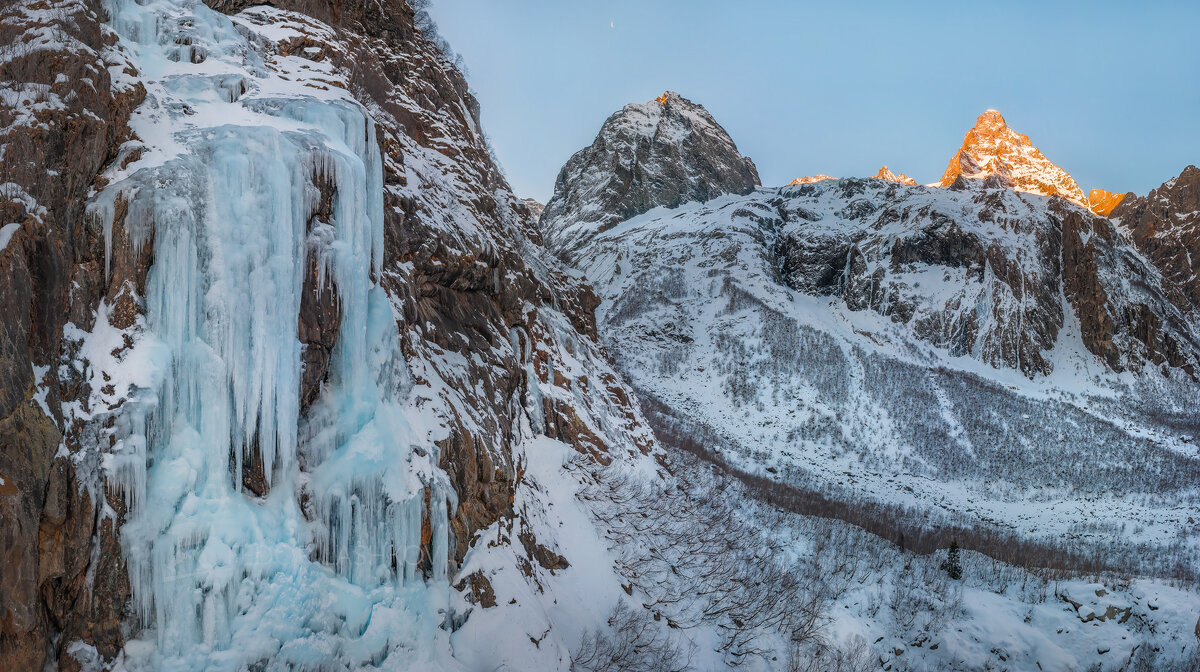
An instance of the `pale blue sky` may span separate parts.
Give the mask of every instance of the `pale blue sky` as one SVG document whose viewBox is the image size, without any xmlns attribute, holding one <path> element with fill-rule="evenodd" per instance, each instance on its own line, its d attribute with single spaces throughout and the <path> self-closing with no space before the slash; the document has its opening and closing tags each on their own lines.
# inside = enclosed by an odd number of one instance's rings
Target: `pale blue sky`
<svg viewBox="0 0 1200 672">
<path fill-rule="evenodd" d="M 590 143 L 605 118 L 628 102 L 645 102 L 668 88 L 704 105 L 729 132 L 743 154 L 755 159 L 764 185 L 779 185 L 804 174 L 871 175 L 883 163 L 924 183 L 938 179 L 976 116 L 986 108 L 999 108 L 1011 125 L 1078 180 L 1080 187 L 1144 193 L 1200 159 L 1200 2 L 927 2 L 840 2 L 608 0 L 434 0 L 431 12 L 442 34 L 465 60 L 469 81 L 482 105 L 482 122 L 517 194 L 547 200 L 559 169 L 571 154 Z"/>
</svg>

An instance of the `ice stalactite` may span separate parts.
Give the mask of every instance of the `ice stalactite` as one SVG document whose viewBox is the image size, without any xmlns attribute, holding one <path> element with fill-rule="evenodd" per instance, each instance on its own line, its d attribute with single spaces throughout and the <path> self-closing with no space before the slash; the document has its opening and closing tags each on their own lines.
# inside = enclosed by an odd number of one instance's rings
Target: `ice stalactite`
<svg viewBox="0 0 1200 672">
<path fill-rule="evenodd" d="M 159 388 L 126 414 L 135 431 L 115 446 L 108 460 L 108 480 L 124 493 L 131 512 L 121 532 L 139 622 L 155 631 L 159 661 L 186 661 L 172 667 L 231 667 L 268 659 L 298 665 L 377 661 L 404 636 L 403 628 L 364 640 L 377 612 L 409 611 L 414 619 L 438 606 L 425 581 L 446 582 L 449 538 L 447 514 L 456 504 L 432 443 L 410 425 L 408 377 L 391 303 L 376 282 L 383 266 L 382 165 L 373 124 L 361 106 L 337 92 L 320 96 L 271 76 L 229 19 L 193 0 L 109 1 L 111 22 L 137 61 L 149 86 L 146 138 L 160 143 L 96 198 L 91 212 L 104 223 L 106 243 L 120 203 L 126 204 L 124 224 L 137 246 L 153 231 L 154 261 L 146 281 L 146 337 L 171 356 Z M 300 414 L 301 344 L 297 333 L 308 255 L 315 255 L 319 287 L 333 287 L 341 320 L 326 382 L 307 414 Z M 270 488 L 261 498 L 241 491 L 243 456 L 257 453 Z M 327 222 L 314 219 L 322 198 L 316 180 L 335 186 Z"/>
</svg>

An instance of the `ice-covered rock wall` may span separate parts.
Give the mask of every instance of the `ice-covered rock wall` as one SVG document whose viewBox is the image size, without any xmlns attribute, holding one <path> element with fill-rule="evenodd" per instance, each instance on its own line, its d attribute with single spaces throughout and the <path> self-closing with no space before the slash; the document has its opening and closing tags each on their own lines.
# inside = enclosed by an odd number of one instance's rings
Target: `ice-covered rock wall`
<svg viewBox="0 0 1200 672">
<path fill-rule="evenodd" d="M 393 646 L 423 647 L 434 640 L 435 608 L 448 600 L 448 507 L 454 508 L 454 493 L 438 464 L 437 446 L 410 426 L 409 381 L 391 302 L 380 285 L 384 234 L 381 156 L 373 121 L 342 89 L 313 90 L 267 69 L 230 18 L 189 0 L 110 3 L 112 23 L 145 76 L 150 98 L 133 125 L 143 134 L 140 160 L 117 172 L 89 210 L 109 230 L 119 220 L 137 243 L 154 247 L 137 347 L 155 370 L 148 387 L 134 390 L 105 466 L 110 485 L 120 488 L 130 512 L 121 533 L 139 623 L 156 632 L 154 665 L 181 664 L 190 659 L 235 668 L 266 659 L 305 667 L 335 658 L 353 666 L 379 659 Z M 309 272 L 316 274 L 316 292 L 332 288 L 340 322 L 326 380 L 313 405 L 301 416 L 302 345 L 297 327 Z M 250 469 L 261 472 L 259 493 L 242 486 Z M 387 615 L 407 611 L 401 629 Z M 352 648 L 331 652 L 331 637 Z"/>
<path fill-rule="evenodd" d="M 17 280 L 0 297 L 6 311 L 35 318 L 5 322 L 0 360 L 0 430 L 19 450 L 0 452 L 0 556 L 19 570 L 0 576 L 0 666 L 127 669 L 448 669 L 488 658 L 551 669 L 569 664 L 569 651 L 624 593 L 564 466 L 582 464 L 656 472 L 653 436 L 595 338 L 595 295 L 542 249 L 529 209 L 513 195 L 490 155 L 467 82 L 403 0 L 326 3 L 285 0 L 266 6 L 211 0 L 22 1 L 16 11 L 0 11 L 0 30 L 20 21 L 22 43 L 47 46 L 54 67 L 84 74 L 63 78 L 20 64 L 0 67 L 23 90 L 26 73 L 55 81 L 48 97 L 5 96 L 2 110 L 27 115 L 29 138 L 1 132 L 3 170 L 21 183 L 0 190 L 0 210 L 16 219 L 0 258 Z M 84 129 L 42 164 L 17 160 L 57 146 L 40 137 L 33 106 L 63 108 L 47 128 Z M 503 652 L 486 652 L 479 642 L 508 642 Z"/>
</svg>

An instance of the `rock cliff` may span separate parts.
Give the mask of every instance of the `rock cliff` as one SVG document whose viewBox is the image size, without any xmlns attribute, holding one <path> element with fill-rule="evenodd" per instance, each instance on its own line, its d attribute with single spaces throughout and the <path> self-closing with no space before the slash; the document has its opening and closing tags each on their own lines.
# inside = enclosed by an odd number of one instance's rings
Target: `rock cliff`
<svg viewBox="0 0 1200 672">
<path fill-rule="evenodd" d="M 1120 228 L 1128 232 L 1135 246 L 1152 261 L 1166 279 L 1177 291 L 1173 296 L 1178 307 L 1194 317 L 1200 310 L 1200 169 L 1189 165 L 1177 177 L 1167 181 L 1144 197 L 1128 195 L 1110 212 L 1110 216 L 1119 222 Z"/>
</svg>

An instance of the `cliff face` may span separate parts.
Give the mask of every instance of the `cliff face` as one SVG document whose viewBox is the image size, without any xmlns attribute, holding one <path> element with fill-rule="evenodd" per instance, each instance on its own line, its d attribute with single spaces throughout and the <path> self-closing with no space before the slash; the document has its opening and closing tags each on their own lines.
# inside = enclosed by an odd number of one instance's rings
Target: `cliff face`
<svg viewBox="0 0 1200 672">
<path fill-rule="evenodd" d="M 39 669 L 48 654 L 72 641 L 85 639 L 111 658 L 121 646 L 119 622 L 129 590 L 118 548 L 116 527 L 122 508 L 118 498 L 108 497 L 95 463 L 75 459 L 97 440 L 93 432 L 108 410 L 89 407 L 90 387 L 82 372 L 70 366 L 72 345 L 62 338 L 66 324 L 90 330 L 100 301 L 112 307 L 114 321 L 130 323 L 133 293 L 144 273 L 146 260 L 133 253 L 123 229 L 114 229 L 110 272 L 106 278 L 104 239 L 84 222 L 84 205 L 103 165 L 119 159 L 122 143 L 129 139 L 128 117 L 146 93 L 131 77 L 135 73 L 112 32 L 102 23 L 100 2 L 15 3 L 0 11 L 0 40 L 7 48 L 0 65 L 0 149 L 0 273 L 5 278 L 0 297 L 0 445 L 0 639 L 0 668 Z M 62 409 L 86 407 L 98 420 L 88 423 Z"/>
<path fill-rule="evenodd" d="M 1177 177 L 1170 180 L 1143 197 L 1128 195 L 1109 213 L 1130 236 L 1137 248 L 1150 259 L 1177 291 L 1173 296 L 1176 304 L 1183 311 L 1194 316 L 1200 312 L 1200 169 L 1189 165 Z"/>
<path fill-rule="evenodd" d="M 264 512 L 295 519 L 319 540 L 312 561 L 325 563 L 352 588 L 363 572 L 337 553 L 375 547 L 362 534 L 339 537 L 342 501 L 308 482 L 337 483 L 338 438 L 375 429 L 346 424 L 344 392 L 376 390 L 376 424 L 388 413 L 410 425 L 394 438 L 413 493 L 366 522 L 375 525 L 416 507 L 415 550 L 390 562 L 394 582 L 448 582 L 484 529 L 506 530 L 489 544 L 528 566 L 525 581 L 544 581 L 558 562 L 553 531 L 539 527 L 540 505 L 523 495 L 527 445 L 541 435 L 561 439 L 594 464 L 642 459 L 653 451 L 652 438 L 595 340 L 595 296 L 542 253 L 533 215 L 512 193 L 491 160 L 467 83 L 404 2 L 208 2 L 233 22 L 189 3 L 117 4 L 106 25 L 97 4 L 21 2 L 0 14 L 10 43 L 39 44 L 0 65 L 5 100 L 2 220 L 0 266 L 12 280 L 0 292 L 7 315 L 0 341 L 0 561 L 9 569 L 0 574 L 0 668 L 37 669 L 48 659 L 64 670 L 117 655 L 126 635 L 157 624 L 161 655 L 188 650 L 190 637 L 213 631 L 228 645 L 256 628 L 280 627 L 259 576 L 250 602 L 227 612 L 207 595 L 235 589 L 203 583 L 176 596 L 157 589 L 160 567 L 143 541 L 175 554 L 177 567 L 202 566 L 221 544 L 237 550 L 238 531 L 194 526 L 189 497 L 233 503 L 247 526 L 264 525 Z M 198 450 L 141 429 L 170 404 L 189 414 L 184 395 L 163 391 L 215 384 L 237 406 L 264 395 L 227 449 Z M 248 304 L 218 302 L 191 314 L 214 359 L 208 369 L 234 372 L 227 386 L 161 360 L 182 361 L 172 314 L 192 309 L 179 293 L 194 282 L 199 296 L 243 296 Z M 177 484 L 161 468 L 182 454 L 204 463 L 188 495 L 162 497 Z M 262 210 L 295 226 L 292 239 L 247 210 L 261 197 L 300 193 L 287 204 Z M 370 474 L 344 481 L 357 502 L 377 496 Z M 213 198 L 192 177 L 207 175 L 214 190 L 232 189 L 239 198 Z M 481 574 L 456 584 L 468 595 L 490 590 Z M 384 368 L 377 382 L 350 383 L 363 365 Z M 299 151 L 300 164 L 272 166 L 261 157 Z M 143 78 L 137 63 L 152 56 L 163 78 Z M 232 649 L 261 661 L 277 655 L 242 643 Z M 276 276 L 231 282 L 259 266 L 272 268 Z M 368 340 L 396 330 L 354 360 L 363 332 Z M 240 259 L 270 241 L 262 265 Z M 259 363 L 231 356 L 240 338 Z M 198 251 L 179 256 L 177 244 L 191 235 Z M 238 617 L 257 621 L 239 631 L 227 625 Z M 63 38 L 49 47 L 36 38 L 49 32 Z M 221 220 L 244 224 L 217 235 Z M 241 180 L 227 181 L 230 170 L 248 169 Z M 136 32 L 156 24 L 157 36 Z"/>
<path fill-rule="evenodd" d="M 561 171 L 556 181 L 554 194 L 548 203 L 539 223 L 549 247 L 558 250 L 575 249 L 598 231 L 656 207 L 674 208 L 686 202 L 707 200 L 726 193 L 747 194 L 761 183 L 752 160 L 741 156 L 731 138 L 703 107 L 673 92 L 667 92 L 651 102 L 627 105 L 605 121 L 592 145 L 574 154 Z"/>
<path fill-rule="evenodd" d="M 1030 376 L 1051 374 L 1056 348 L 1071 321 L 1079 319 L 1083 345 L 1115 371 L 1140 368 L 1143 362 L 1193 372 L 1200 350 L 1185 315 L 1169 302 L 1170 290 L 1147 263 L 1123 241 L 1110 221 L 1073 207 L 980 182 L 966 182 L 947 190 L 907 187 L 878 188 L 869 181 L 849 179 L 781 191 L 779 233 L 772 247 L 785 283 L 804 293 L 835 296 L 852 310 L 873 310 L 908 328 L 912 336 L 947 349 L 951 354 L 975 357 L 995 367 L 1017 369 Z"/>
</svg>

